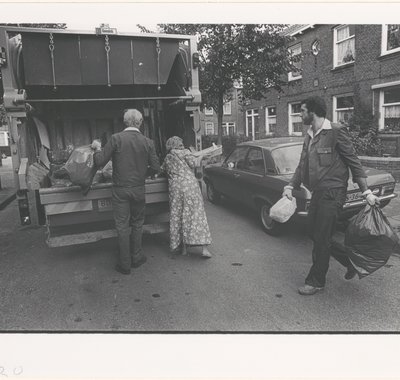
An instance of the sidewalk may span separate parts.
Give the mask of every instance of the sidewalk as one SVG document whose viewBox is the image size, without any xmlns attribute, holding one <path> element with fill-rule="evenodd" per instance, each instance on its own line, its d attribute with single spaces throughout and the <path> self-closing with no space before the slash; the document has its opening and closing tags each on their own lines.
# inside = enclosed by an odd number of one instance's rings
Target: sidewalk
<svg viewBox="0 0 400 380">
<path fill-rule="evenodd" d="M 0 166 L 0 182 L 1 186 L 0 191 L 0 211 L 2 210 L 10 203 L 16 198 L 16 190 L 14 187 L 14 178 L 12 168 L 12 164 L 11 157 L 7 157 L 6 159 L 2 159 L 2 166 Z"/>
</svg>

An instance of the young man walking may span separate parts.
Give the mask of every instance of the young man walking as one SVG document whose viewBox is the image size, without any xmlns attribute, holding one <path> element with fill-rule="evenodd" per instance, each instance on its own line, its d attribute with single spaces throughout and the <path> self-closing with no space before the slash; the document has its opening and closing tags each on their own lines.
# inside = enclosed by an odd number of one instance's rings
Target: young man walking
<svg viewBox="0 0 400 380">
<path fill-rule="evenodd" d="M 122 274 L 130 274 L 132 267 L 136 268 L 146 262 L 146 257 L 142 252 L 142 231 L 145 215 L 145 180 L 147 176 L 149 167 L 155 172 L 160 172 L 160 167 L 153 141 L 144 136 L 140 131 L 143 120 L 142 114 L 137 109 L 127 109 L 124 114 L 124 123 L 126 127 L 122 132 L 114 134 L 101 151 L 101 143 L 97 140 L 93 141 L 92 146 L 95 151 L 94 158 L 96 166 L 102 167 L 112 158 L 113 172 L 112 177 L 113 181 L 112 196 L 113 211 L 116 229 L 118 234 L 119 252 L 118 262 L 115 269 Z"/>
<path fill-rule="evenodd" d="M 283 195 L 292 198 L 292 190 L 302 184 L 312 192 L 312 196 L 308 214 L 308 230 L 313 243 L 312 260 L 313 264 L 305 281 L 305 285 L 297 289 L 301 295 L 312 295 L 323 289 L 325 285 L 331 251 L 331 239 L 334 232 L 338 216 L 345 202 L 350 169 L 354 182 L 357 182 L 362 193 L 370 205 L 379 203 L 379 199 L 368 188 L 366 179 L 367 177 L 356 154 L 346 127 L 332 124 L 326 117 L 326 106 L 324 100 L 319 97 L 310 97 L 301 103 L 301 115 L 303 123 L 310 126 L 305 137 L 299 164 L 288 186 L 284 187 Z M 332 253 L 332 256 L 348 269 L 344 277 L 351 280 L 356 274 L 355 270 L 347 256 Z"/>
</svg>

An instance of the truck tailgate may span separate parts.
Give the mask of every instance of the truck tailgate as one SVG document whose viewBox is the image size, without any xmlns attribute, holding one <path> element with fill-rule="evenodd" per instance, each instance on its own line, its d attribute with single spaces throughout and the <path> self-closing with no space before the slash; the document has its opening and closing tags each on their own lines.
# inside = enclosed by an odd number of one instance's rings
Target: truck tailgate
<svg viewBox="0 0 400 380">
<path fill-rule="evenodd" d="M 40 200 L 45 209 L 47 224 L 47 244 L 52 247 L 88 243 L 111 237 L 116 236 L 112 211 L 112 187 L 111 183 L 94 184 L 88 194 L 84 197 L 79 186 L 43 188 L 39 190 Z M 146 214 L 144 228 L 144 233 L 155 233 L 168 231 L 169 225 L 169 203 L 168 184 L 165 178 L 148 179 L 145 186 L 146 206 Z"/>
</svg>

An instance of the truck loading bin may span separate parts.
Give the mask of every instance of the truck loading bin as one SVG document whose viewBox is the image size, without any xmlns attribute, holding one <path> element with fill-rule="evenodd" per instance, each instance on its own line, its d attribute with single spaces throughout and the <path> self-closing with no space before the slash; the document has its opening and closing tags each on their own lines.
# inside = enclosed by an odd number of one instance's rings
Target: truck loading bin
<svg viewBox="0 0 400 380">
<path fill-rule="evenodd" d="M 78 186 L 67 186 L 54 180 L 53 172 L 65 162 L 72 148 L 89 144 L 95 139 L 99 139 L 104 143 L 115 133 L 125 129 L 122 120 L 124 109 L 137 108 L 144 116 L 143 133 L 153 140 L 160 160 L 165 156 L 165 142 L 170 136 L 179 135 L 184 139 L 185 145 L 201 149 L 199 131 L 199 107 L 201 100 L 198 84 L 198 69 L 193 67 L 191 58 L 197 51 L 195 36 L 140 34 L 97 35 L 93 32 L 7 27 L 0 27 L 1 67 L 4 91 L 4 102 L 8 118 L 11 151 L 22 224 L 42 222 L 47 225 L 47 242 L 51 247 L 90 242 L 115 235 L 111 206 L 111 183 L 100 179 L 93 184 L 89 193 L 85 197 Z M 152 233 L 168 230 L 168 187 L 166 178 L 150 179 L 146 179 L 146 199 L 147 209 L 144 231 Z"/>
</svg>

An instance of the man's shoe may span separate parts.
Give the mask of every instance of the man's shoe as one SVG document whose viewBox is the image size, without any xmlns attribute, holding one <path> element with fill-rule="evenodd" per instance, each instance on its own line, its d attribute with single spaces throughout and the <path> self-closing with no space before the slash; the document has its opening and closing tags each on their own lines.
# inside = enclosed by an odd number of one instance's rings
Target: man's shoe
<svg viewBox="0 0 400 380">
<path fill-rule="evenodd" d="M 348 267 L 347 271 L 344 276 L 344 277 L 346 280 L 350 280 L 354 278 L 355 277 L 357 273 L 356 269 L 352 266 L 350 267 Z"/>
<path fill-rule="evenodd" d="M 115 270 L 120 273 L 125 275 L 129 275 L 131 272 L 131 270 L 130 269 L 126 269 L 122 268 L 118 263 L 115 267 Z"/>
<path fill-rule="evenodd" d="M 320 291 L 324 289 L 323 287 L 317 287 L 306 284 L 305 285 L 299 288 L 298 289 L 299 294 L 304 295 L 313 295 Z"/>
<path fill-rule="evenodd" d="M 133 268 L 137 268 L 139 267 L 147 261 L 147 260 L 146 256 L 142 256 L 139 260 L 135 262 L 133 261 L 132 260 L 131 267 Z"/>
</svg>

